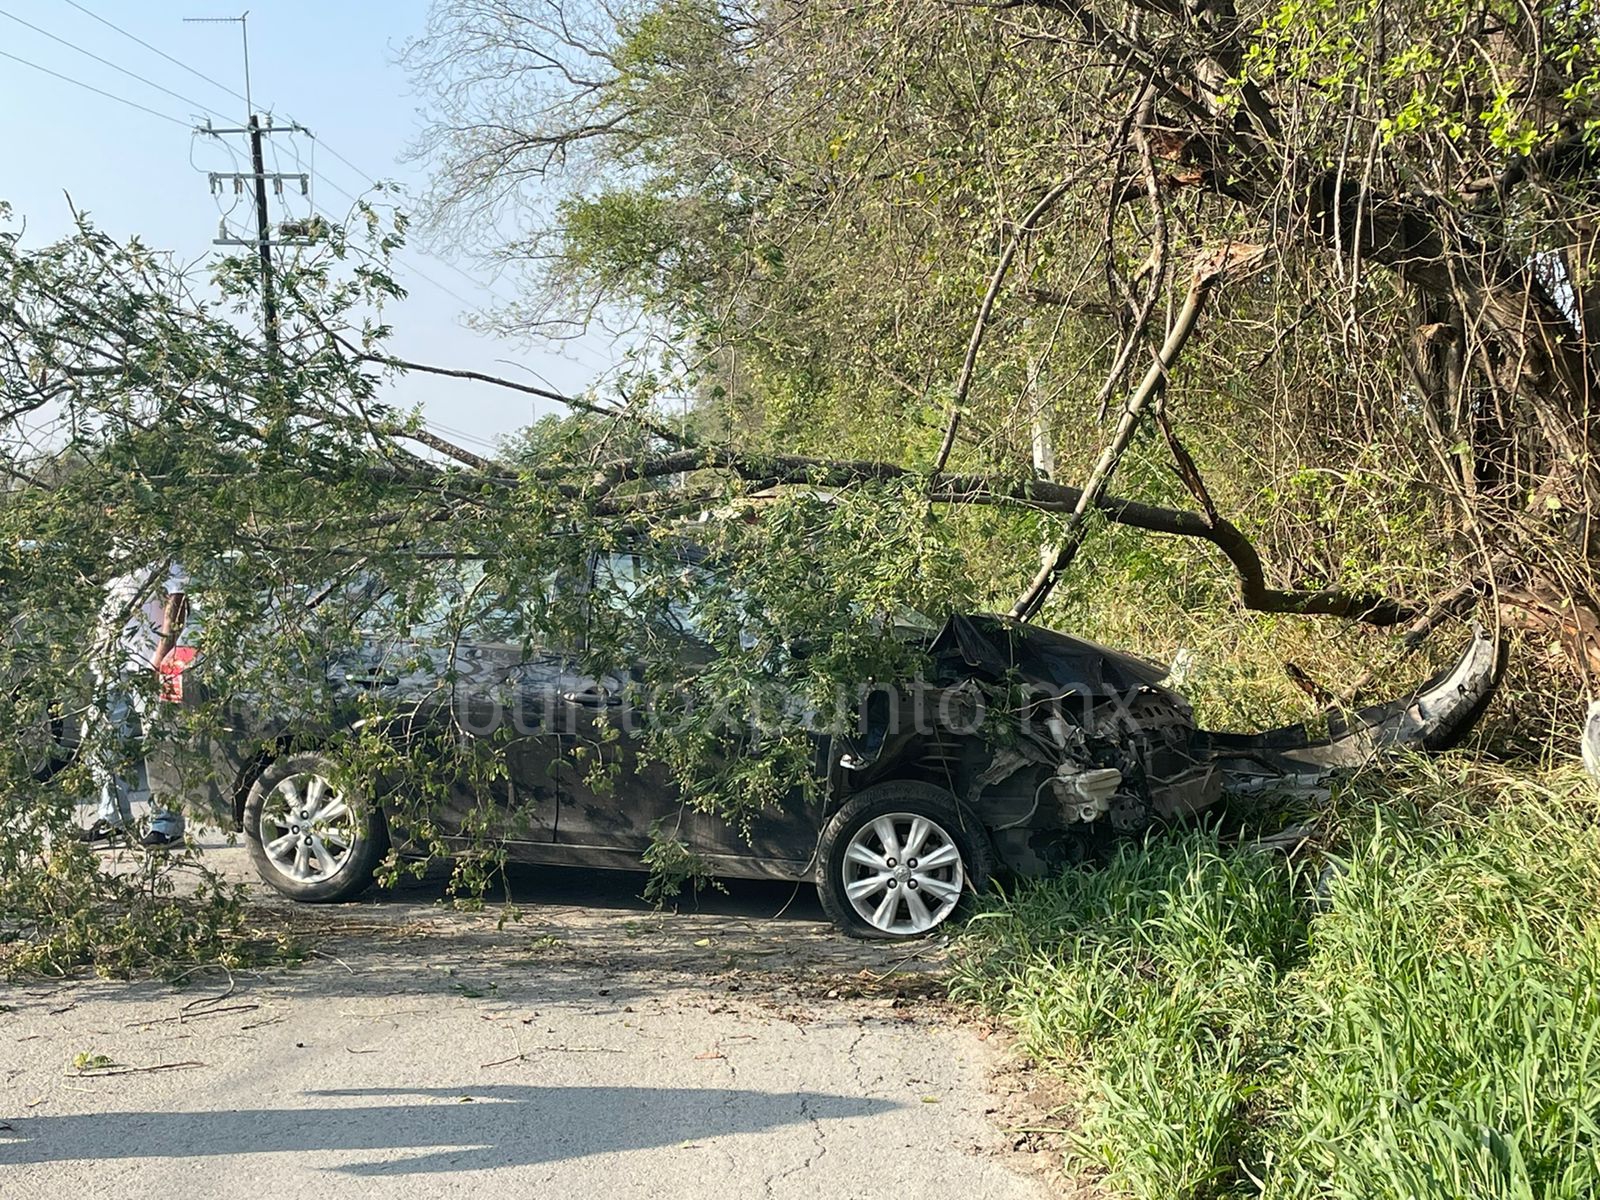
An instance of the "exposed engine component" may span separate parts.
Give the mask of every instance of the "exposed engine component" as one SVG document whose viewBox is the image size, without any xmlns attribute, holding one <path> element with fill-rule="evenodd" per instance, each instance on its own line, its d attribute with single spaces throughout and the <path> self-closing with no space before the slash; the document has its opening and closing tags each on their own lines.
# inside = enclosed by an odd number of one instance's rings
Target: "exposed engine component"
<svg viewBox="0 0 1600 1200">
<path fill-rule="evenodd" d="M 1113 799 L 1123 780 L 1122 772 L 1115 768 L 1083 768 L 1071 761 L 1061 763 L 1054 774 L 1045 781 L 1053 788 L 1062 806 L 1063 814 L 1085 822 L 1096 820 L 1110 811 Z"/>
<path fill-rule="evenodd" d="M 1030 804 L 1014 820 L 1003 823 L 1001 828 L 1024 824 L 1061 827 L 1107 820 L 1120 831 L 1142 828 L 1156 818 L 1201 807 L 1216 796 L 1220 783 L 1213 768 L 1190 753 L 1195 731 L 1189 707 L 1179 696 L 1159 687 L 1141 686 L 1129 697 L 1048 696 L 1025 715 L 1017 744 L 996 751 L 988 768 L 973 781 L 969 802 L 993 787 L 1015 796 L 1023 786 L 1031 790 Z"/>
</svg>

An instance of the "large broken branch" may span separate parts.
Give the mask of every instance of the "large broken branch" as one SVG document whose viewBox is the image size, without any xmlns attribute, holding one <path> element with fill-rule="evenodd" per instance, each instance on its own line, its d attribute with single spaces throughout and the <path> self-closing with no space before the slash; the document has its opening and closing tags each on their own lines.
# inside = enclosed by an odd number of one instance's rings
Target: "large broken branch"
<svg viewBox="0 0 1600 1200">
<path fill-rule="evenodd" d="M 1241 603 L 1250 610 L 1274 613 L 1333 616 L 1386 627 L 1414 620 L 1420 611 L 1416 605 L 1384 595 L 1336 590 L 1286 590 L 1269 587 L 1261 554 L 1245 533 L 1223 517 L 1213 521 L 1201 513 L 1171 509 L 1102 494 L 1092 505 L 1093 511 L 1110 522 L 1154 533 L 1197 538 L 1211 543 L 1225 555 L 1237 573 Z M 976 476 L 949 480 L 950 488 L 934 498 L 952 503 L 1014 503 L 1047 511 L 1086 512 L 1083 489 L 1038 480 L 999 489 Z M 963 483 L 971 490 L 964 492 L 953 490 Z"/>
<path fill-rule="evenodd" d="M 402 359 L 391 355 L 377 355 L 359 351 L 343 338 L 338 338 L 359 360 L 403 370 L 486 383 L 552 401 L 573 409 L 628 422 L 670 445 L 687 446 L 691 441 L 682 432 L 673 430 L 632 409 L 626 409 L 469 369 L 445 368 Z"/>
<path fill-rule="evenodd" d="M 1247 609 L 1273 613 L 1333 616 L 1386 627 L 1414 620 L 1420 611 L 1415 605 L 1388 596 L 1335 590 L 1283 590 L 1269 586 L 1261 555 L 1245 533 L 1226 519 L 1099 494 L 1091 498 L 1084 489 L 1036 479 L 1013 479 L 971 474 L 941 476 L 930 495 L 933 502 L 954 505 L 1020 506 L 1048 512 L 1086 513 L 1091 510 L 1110 522 L 1155 533 L 1196 538 L 1211 543 L 1224 554 L 1237 573 L 1240 599 Z M 659 493 L 631 499 L 616 493 L 623 484 L 701 470 L 728 472 L 757 486 L 843 487 L 852 484 L 910 478 L 919 473 L 895 464 L 871 460 L 830 460 L 791 455 L 756 455 L 712 448 L 611 463 L 594 472 L 584 488 L 572 490 L 605 515 L 625 515 L 632 500 L 641 503 Z M 715 493 L 697 491 L 686 495 L 686 508 L 697 511 L 709 505 Z"/>
<path fill-rule="evenodd" d="M 413 430 L 405 432 L 404 436 L 476 470 L 488 473 L 502 468 L 493 462 L 457 444 L 425 430 Z"/>
<path fill-rule="evenodd" d="M 1087 533 L 1085 515 L 1098 504 L 1133 436 L 1147 405 L 1164 390 L 1167 374 L 1187 342 L 1215 286 L 1227 269 L 1253 266 L 1265 258 L 1264 248 L 1229 245 L 1200 256 L 1185 303 L 1149 370 L 1127 401 L 1112 437 L 1097 462 L 1067 522 L 1060 542 L 1014 605 L 1010 615 L 1021 620 L 1029 620 L 1039 611 L 1058 579 L 1074 559 Z"/>
</svg>

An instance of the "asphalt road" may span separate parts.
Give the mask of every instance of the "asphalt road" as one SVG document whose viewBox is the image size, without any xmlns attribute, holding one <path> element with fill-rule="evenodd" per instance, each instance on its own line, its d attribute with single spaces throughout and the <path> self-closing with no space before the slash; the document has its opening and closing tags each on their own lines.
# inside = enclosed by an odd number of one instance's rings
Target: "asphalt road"
<svg viewBox="0 0 1600 1200">
<path fill-rule="evenodd" d="M 184 986 L 90 981 L 0 989 L 0 1194 L 15 1198 L 340 1196 L 771 1197 L 1044 1196 L 1044 1154 L 1018 1154 L 991 1083 L 1001 1056 L 981 1030 L 938 998 L 939 946 L 882 948 L 841 939 L 823 922 L 813 893 L 784 885 L 740 884 L 684 913 L 657 913 L 636 898 L 642 877 L 543 869 L 512 878 L 527 919 L 498 929 L 495 915 L 453 912 L 432 883 L 336 909 L 271 908 L 317 947 L 306 965 L 271 972 L 197 977 Z M 242 873 L 242 849 L 214 849 L 213 861 Z"/>
</svg>

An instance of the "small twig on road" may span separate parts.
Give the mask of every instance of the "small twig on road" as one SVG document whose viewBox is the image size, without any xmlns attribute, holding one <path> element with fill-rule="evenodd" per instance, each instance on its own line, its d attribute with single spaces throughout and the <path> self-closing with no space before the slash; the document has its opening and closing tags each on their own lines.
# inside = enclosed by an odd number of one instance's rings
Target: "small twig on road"
<svg viewBox="0 0 1600 1200">
<path fill-rule="evenodd" d="M 931 945 L 926 942 L 922 947 L 891 965 L 889 969 L 881 974 L 874 974 L 868 970 L 867 975 L 875 982 L 881 982 L 897 972 L 908 963 L 922 956 Z"/>
<path fill-rule="evenodd" d="M 209 1005 L 219 1004 L 233 996 L 236 986 L 236 981 L 232 973 L 226 967 L 222 967 L 228 978 L 228 985 L 225 991 L 217 995 L 198 998 L 182 1006 L 182 1012 L 186 1013 L 192 1009 L 199 1008 Z"/>
<path fill-rule="evenodd" d="M 260 1004 L 252 1002 L 210 1009 L 197 1013 L 181 1012 L 175 1015 L 136 1021 L 127 1023 L 126 1028 L 150 1027 L 157 1024 L 174 1022 L 183 1023 L 193 1020 L 236 1012 L 252 1011 L 260 1008 Z"/>
<path fill-rule="evenodd" d="M 341 959 L 335 956 L 313 948 L 308 951 L 313 956 L 327 959 L 341 966 L 352 976 L 356 974 L 352 968 Z"/>
<path fill-rule="evenodd" d="M 88 1079 L 142 1073 L 152 1073 L 171 1070 L 201 1068 L 208 1065 L 199 1061 L 187 1061 L 146 1066 L 132 1066 L 72 1071 L 64 1073 L 67 1078 Z"/>
<path fill-rule="evenodd" d="M 625 1053 L 621 1048 L 542 1046 L 527 1052 L 523 1052 L 501 1059 L 479 1065 L 483 1069 L 517 1061 L 530 1060 L 532 1054 L 540 1052 L 557 1053 Z"/>
<path fill-rule="evenodd" d="M 210 970 L 222 970 L 229 977 L 229 986 L 227 994 L 231 994 L 234 986 L 232 973 L 218 963 L 200 963 L 172 975 L 163 977 L 168 984 L 176 984 L 194 974 Z"/>
</svg>

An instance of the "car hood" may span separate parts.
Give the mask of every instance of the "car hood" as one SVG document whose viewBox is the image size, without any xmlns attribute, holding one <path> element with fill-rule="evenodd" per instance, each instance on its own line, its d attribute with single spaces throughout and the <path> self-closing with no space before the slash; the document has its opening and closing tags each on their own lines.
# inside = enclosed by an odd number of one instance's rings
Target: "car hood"
<svg viewBox="0 0 1600 1200">
<path fill-rule="evenodd" d="M 1085 639 L 990 614 L 952 615 L 930 645 L 930 652 L 945 670 L 957 676 L 977 675 L 992 679 L 1014 676 L 1033 686 L 1064 693 L 1100 695 L 1124 694 L 1142 687 L 1155 687 L 1168 675 L 1165 667 Z"/>
</svg>

